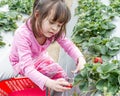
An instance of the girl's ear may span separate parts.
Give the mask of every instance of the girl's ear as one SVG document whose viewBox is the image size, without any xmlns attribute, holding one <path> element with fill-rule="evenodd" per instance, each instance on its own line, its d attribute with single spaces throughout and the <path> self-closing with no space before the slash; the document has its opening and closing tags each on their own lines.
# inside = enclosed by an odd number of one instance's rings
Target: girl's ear
<svg viewBox="0 0 120 96">
<path fill-rule="evenodd" d="M 39 16 L 39 11 L 37 9 L 35 12 L 35 18 L 38 18 Z"/>
</svg>

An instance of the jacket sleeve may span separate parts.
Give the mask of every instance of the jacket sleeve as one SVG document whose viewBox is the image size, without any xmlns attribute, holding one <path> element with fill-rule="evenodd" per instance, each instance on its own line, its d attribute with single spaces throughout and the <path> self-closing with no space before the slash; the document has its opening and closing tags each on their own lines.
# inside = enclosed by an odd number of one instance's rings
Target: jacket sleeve
<svg viewBox="0 0 120 96">
<path fill-rule="evenodd" d="M 14 40 L 14 43 L 17 48 L 16 48 L 19 58 L 19 62 L 16 64 L 12 66 L 16 69 L 19 69 L 16 71 L 21 72 L 22 72 L 22 74 L 29 78 L 35 83 L 43 90 L 45 88 L 44 86 L 47 79 L 49 79 L 49 78 L 41 73 L 35 69 L 35 65 L 34 67 L 35 62 L 33 62 L 31 50 L 30 45 L 31 47 L 29 40 L 30 39 L 24 36 L 25 35 L 17 34 L 17 35 Z M 12 60 L 11 62 L 13 62 Z M 38 62 L 37 60 L 36 62 Z"/>
<path fill-rule="evenodd" d="M 77 46 L 76 48 L 76 46 L 71 40 L 67 38 L 63 35 L 57 39 L 57 41 L 67 54 L 72 57 L 75 62 L 78 63 L 78 59 L 79 57 L 83 57 L 83 55 L 78 48 Z"/>
</svg>

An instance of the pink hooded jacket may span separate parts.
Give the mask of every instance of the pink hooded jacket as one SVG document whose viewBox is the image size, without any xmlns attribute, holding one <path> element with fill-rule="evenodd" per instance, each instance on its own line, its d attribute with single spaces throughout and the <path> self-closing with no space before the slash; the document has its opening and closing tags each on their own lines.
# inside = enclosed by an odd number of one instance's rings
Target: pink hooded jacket
<svg viewBox="0 0 120 96">
<path fill-rule="evenodd" d="M 33 81 L 42 89 L 44 89 L 44 87 L 45 83 L 48 78 L 48 77 L 44 75 L 38 71 L 37 71 L 35 67 L 39 65 L 38 64 L 42 62 L 41 60 L 49 58 L 46 51 L 47 47 L 52 43 L 54 37 L 48 39 L 44 45 L 41 45 L 39 44 L 34 36 L 33 32 L 28 29 L 26 25 L 27 24 L 23 24 L 22 26 L 17 29 L 14 35 L 13 44 L 12 42 L 10 57 L 10 61 L 15 71 L 15 72 L 20 73 L 28 77 Z M 79 50 L 70 40 L 65 37 L 61 36 L 60 38 L 56 40 L 65 51 L 66 52 L 73 58 L 76 63 L 77 61 L 77 60 L 82 54 Z M 30 23 L 28 21 L 28 23 L 30 27 Z"/>
</svg>

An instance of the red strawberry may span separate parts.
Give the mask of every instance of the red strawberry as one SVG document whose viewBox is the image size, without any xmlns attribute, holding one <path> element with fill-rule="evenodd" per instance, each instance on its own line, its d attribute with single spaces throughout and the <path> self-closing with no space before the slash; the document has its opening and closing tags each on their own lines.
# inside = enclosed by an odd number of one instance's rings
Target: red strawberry
<svg viewBox="0 0 120 96">
<path fill-rule="evenodd" d="M 64 87 L 72 88 L 74 86 L 71 84 Z"/>
<path fill-rule="evenodd" d="M 101 57 L 95 57 L 93 60 L 94 63 L 101 63 L 102 65 L 103 61 Z"/>
</svg>

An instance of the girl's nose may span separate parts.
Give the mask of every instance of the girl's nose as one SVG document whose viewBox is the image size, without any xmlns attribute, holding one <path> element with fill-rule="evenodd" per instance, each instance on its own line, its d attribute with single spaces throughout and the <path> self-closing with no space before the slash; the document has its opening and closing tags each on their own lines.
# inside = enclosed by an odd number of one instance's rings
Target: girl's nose
<svg viewBox="0 0 120 96">
<path fill-rule="evenodd" d="M 56 31 L 58 30 L 58 26 L 56 24 L 52 26 L 52 28 L 55 32 Z"/>
</svg>

